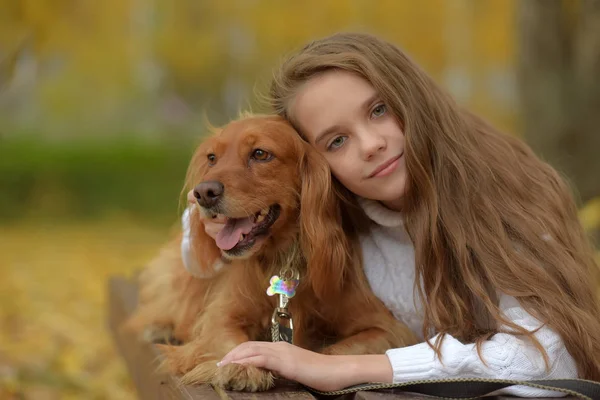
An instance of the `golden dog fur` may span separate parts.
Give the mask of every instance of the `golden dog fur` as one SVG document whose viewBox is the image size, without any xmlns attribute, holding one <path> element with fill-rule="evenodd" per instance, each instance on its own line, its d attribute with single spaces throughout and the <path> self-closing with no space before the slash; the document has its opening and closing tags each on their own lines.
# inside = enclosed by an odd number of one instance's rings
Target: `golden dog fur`
<svg viewBox="0 0 600 400">
<path fill-rule="evenodd" d="M 303 140 L 284 119 L 273 116 L 246 116 L 225 126 L 200 145 L 193 157 L 188 172 L 188 189 L 203 181 L 219 181 L 225 187 L 218 211 L 232 218 L 244 218 L 274 204 L 280 205 L 280 214 L 269 230 L 268 235 L 242 254 L 231 255 L 220 250 L 204 230 L 199 213 L 208 211 L 196 205 L 190 215 L 195 256 L 203 271 L 210 272 L 217 259 L 225 260 L 224 267 L 206 279 L 194 278 L 184 269 L 180 252 L 180 236 L 167 245 L 140 276 L 140 304 L 128 326 L 140 332 L 149 327 L 159 332 L 166 330 L 183 342 L 182 346 L 159 345 L 165 356 L 164 363 L 171 371 L 182 375 L 185 383 L 211 383 L 229 389 L 257 391 L 269 389 L 274 383 L 272 373 L 256 367 L 233 364 L 218 368 L 216 363 L 234 347 L 248 340 L 270 340 L 270 320 L 278 297 L 265 294 L 270 278 L 286 265 L 295 267 L 300 272 L 300 285 L 289 306 L 294 322 L 294 343 L 304 348 L 327 354 L 380 354 L 391 348 L 413 344 L 417 342 L 407 327 L 395 319 L 370 290 L 360 262 L 360 249 L 354 248 L 343 229 L 339 201 L 332 188 L 330 171 L 324 159 Z M 265 150 L 271 158 L 267 161 L 252 159 L 255 149 Z M 215 154 L 216 160 L 209 164 L 207 154 Z"/>
</svg>

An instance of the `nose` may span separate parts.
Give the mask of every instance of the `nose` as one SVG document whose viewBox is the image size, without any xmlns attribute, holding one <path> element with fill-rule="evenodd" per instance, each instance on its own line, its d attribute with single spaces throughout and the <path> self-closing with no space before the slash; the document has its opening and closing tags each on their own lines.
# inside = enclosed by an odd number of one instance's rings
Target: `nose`
<svg viewBox="0 0 600 400">
<path fill-rule="evenodd" d="M 199 184 L 194 188 L 193 193 L 194 196 L 202 207 L 209 208 L 214 206 L 218 203 L 222 196 L 224 191 L 224 187 L 222 183 L 217 181 L 207 181 Z"/>
<path fill-rule="evenodd" d="M 377 153 L 386 149 L 387 144 L 384 136 L 376 132 L 370 131 L 363 131 L 360 135 L 359 141 L 360 140 L 363 157 L 366 161 L 370 159 Z"/>
</svg>

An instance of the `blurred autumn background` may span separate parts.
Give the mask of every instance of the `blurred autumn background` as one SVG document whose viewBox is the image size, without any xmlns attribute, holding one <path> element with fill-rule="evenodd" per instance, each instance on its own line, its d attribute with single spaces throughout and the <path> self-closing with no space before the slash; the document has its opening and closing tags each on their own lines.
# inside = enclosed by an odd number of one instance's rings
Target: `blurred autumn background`
<svg viewBox="0 0 600 400">
<path fill-rule="evenodd" d="M 258 111 L 255 93 L 265 89 L 272 70 L 284 55 L 310 39 L 346 29 L 374 32 L 400 45 L 459 100 L 504 129 L 525 138 L 537 152 L 563 172 L 576 188 L 583 224 L 597 238 L 600 225 L 600 36 L 600 2 L 581 0 L 419 0 L 326 0 L 285 1 L 251 0 L 0 0 L 0 399 L 132 399 L 137 396 L 106 328 L 106 283 L 109 275 L 130 275 L 154 255 L 159 245 L 171 235 L 178 218 L 178 200 L 188 159 L 205 130 L 205 119 L 219 125 L 250 104 Z"/>
</svg>

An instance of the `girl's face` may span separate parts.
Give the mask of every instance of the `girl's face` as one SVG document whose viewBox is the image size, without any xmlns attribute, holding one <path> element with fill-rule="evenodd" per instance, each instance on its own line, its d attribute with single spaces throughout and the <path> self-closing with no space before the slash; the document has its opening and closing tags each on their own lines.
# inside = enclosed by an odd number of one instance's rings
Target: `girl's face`
<svg viewBox="0 0 600 400">
<path fill-rule="evenodd" d="M 291 105 L 291 114 L 308 141 L 326 158 L 335 177 L 352 192 L 361 197 L 380 201 L 388 207 L 399 211 L 406 184 L 406 172 L 404 152 L 404 134 L 398 121 L 384 103 L 372 85 L 367 80 L 346 71 L 330 70 L 309 80 L 300 88 Z"/>
</svg>

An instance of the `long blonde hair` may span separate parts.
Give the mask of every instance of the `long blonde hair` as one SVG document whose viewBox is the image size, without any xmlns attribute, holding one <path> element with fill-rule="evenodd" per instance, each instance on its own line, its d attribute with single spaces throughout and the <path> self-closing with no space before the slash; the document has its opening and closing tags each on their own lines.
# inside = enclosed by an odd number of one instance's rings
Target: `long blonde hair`
<svg viewBox="0 0 600 400">
<path fill-rule="evenodd" d="M 592 249 L 579 221 L 576 206 L 569 187 L 553 168 L 540 160 L 524 142 L 499 132 L 483 120 L 463 109 L 397 47 L 372 35 L 351 33 L 335 35 L 310 43 L 284 62 L 274 75 L 269 97 L 276 112 L 296 125 L 288 107 L 301 85 L 318 74 L 333 69 L 348 71 L 369 80 L 404 128 L 408 187 L 404 202 L 405 226 L 414 244 L 417 275 L 415 288 L 424 307 L 423 335 L 428 338 L 439 332 L 438 340 L 430 344 L 440 357 L 440 347 L 445 334 L 449 334 L 464 342 L 476 343 L 479 352 L 483 342 L 496 333 L 509 331 L 529 337 L 548 361 L 546 353 L 532 332 L 506 319 L 499 308 L 497 292 L 514 296 L 526 311 L 555 330 L 561 337 L 578 367 L 579 377 L 600 381 L 600 315 L 596 290 L 597 278 Z M 351 204 L 348 194 L 338 185 L 338 189 Z"/>
</svg>

